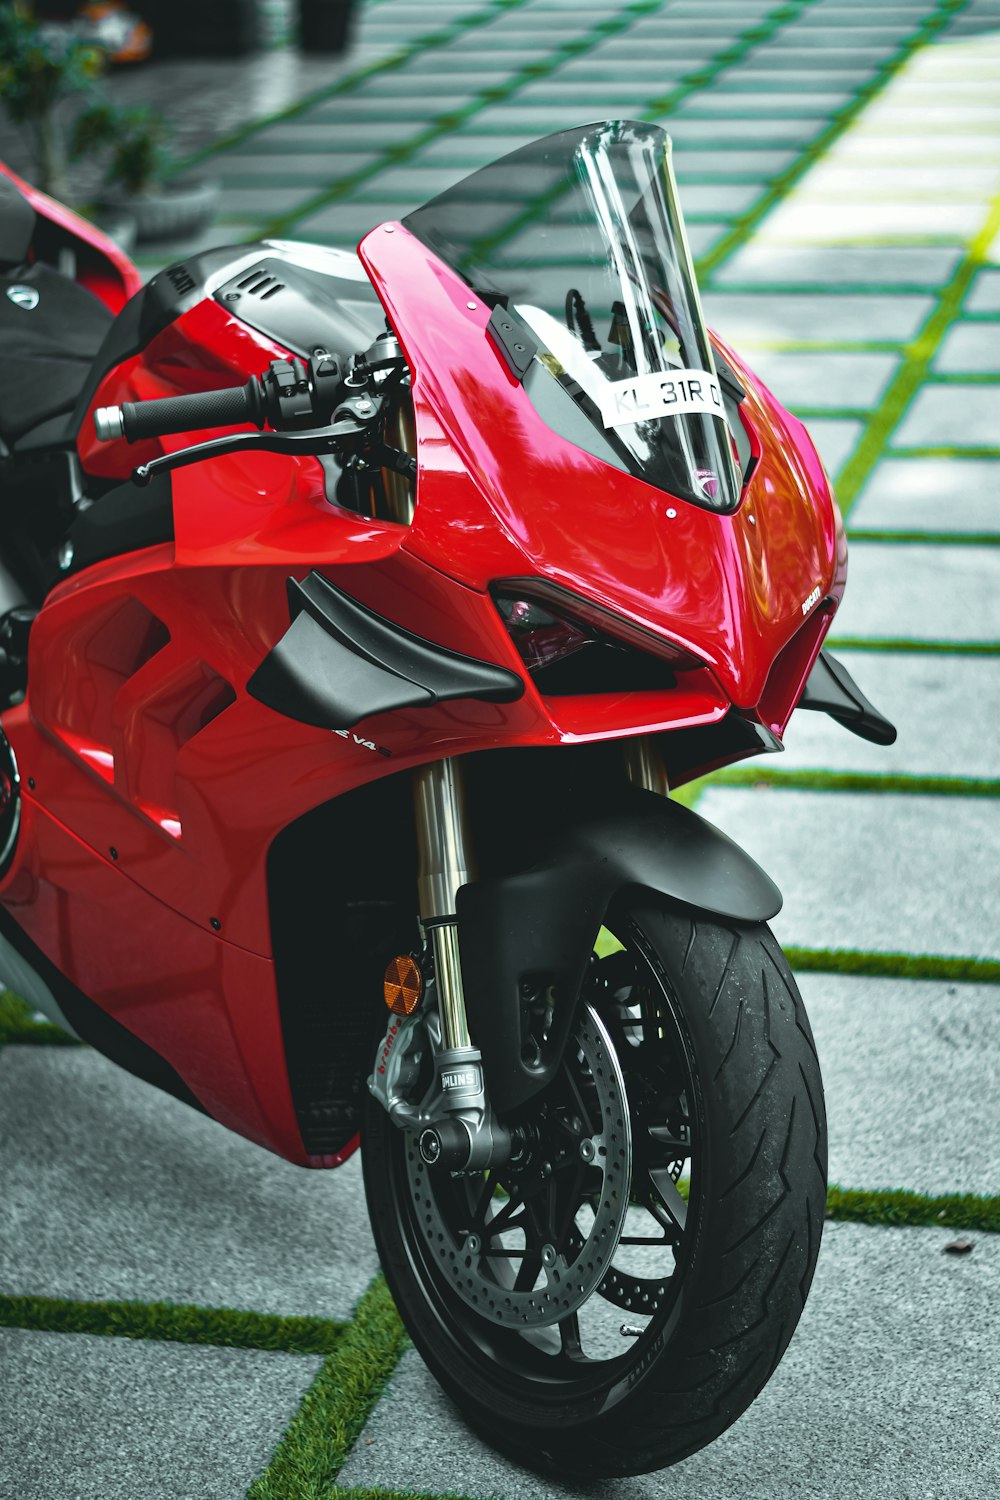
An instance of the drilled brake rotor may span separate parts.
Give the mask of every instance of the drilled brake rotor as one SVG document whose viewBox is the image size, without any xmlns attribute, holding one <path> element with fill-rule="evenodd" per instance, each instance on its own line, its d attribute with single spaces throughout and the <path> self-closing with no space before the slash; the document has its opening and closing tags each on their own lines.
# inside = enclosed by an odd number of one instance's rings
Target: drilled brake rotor
<svg viewBox="0 0 1000 1500">
<path fill-rule="evenodd" d="M 495 1324 L 522 1329 L 552 1325 L 576 1311 L 605 1279 L 616 1250 L 628 1207 L 632 1157 L 629 1112 L 622 1071 L 608 1033 L 593 1007 L 585 1006 L 563 1064 L 578 1098 L 585 1099 L 593 1128 L 581 1143 L 581 1154 L 588 1163 L 587 1184 L 578 1204 L 570 1203 L 564 1233 L 548 1232 L 543 1222 L 546 1189 L 539 1191 L 529 1206 L 514 1197 L 505 1201 L 491 1198 L 489 1178 L 444 1179 L 422 1161 L 415 1137 L 407 1137 L 407 1173 L 416 1218 L 435 1263 L 456 1294 L 471 1308 Z M 473 1200 L 482 1194 L 486 1186 L 487 1214 L 475 1233 L 469 1228 Z"/>
</svg>

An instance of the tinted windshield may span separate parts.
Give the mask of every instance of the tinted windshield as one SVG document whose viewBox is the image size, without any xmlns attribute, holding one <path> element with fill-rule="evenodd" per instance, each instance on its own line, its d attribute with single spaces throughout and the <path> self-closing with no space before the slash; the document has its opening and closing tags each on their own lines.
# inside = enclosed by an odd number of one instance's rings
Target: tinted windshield
<svg viewBox="0 0 1000 1500">
<path fill-rule="evenodd" d="M 671 165 L 669 137 L 657 126 L 634 122 L 613 122 L 562 132 L 531 144 L 478 171 L 406 218 L 407 227 L 466 281 L 482 299 L 516 313 L 530 329 L 539 353 L 525 378 L 525 388 L 548 423 L 568 439 L 673 494 L 717 510 L 731 510 L 739 500 L 740 484 L 711 348 L 707 337 Z"/>
</svg>

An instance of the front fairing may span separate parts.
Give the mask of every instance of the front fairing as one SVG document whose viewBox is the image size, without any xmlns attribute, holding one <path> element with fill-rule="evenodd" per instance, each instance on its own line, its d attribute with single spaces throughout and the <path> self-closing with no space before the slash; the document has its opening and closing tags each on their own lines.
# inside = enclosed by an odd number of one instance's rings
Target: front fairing
<svg viewBox="0 0 1000 1500">
<path fill-rule="evenodd" d="M 846 579 L 846 551 L 840 519 L 822 466 L 802 426 L 737 364 L 749 392 L 741 409 L 760 446 L 760 458 L 736 511 L 722 515 L 682 500 L 611 466 L 556 434 L 543 420 L 486 331 L 491 312 L 458 276 L 400 224 L 377 228 L 363 241 L 359 252 L 412 368 L 419 476 L 416 512 L 404 546 L 430 565 L 479 591 L 504 578 L 533 576 L 555 583 L 692 652 L 711 668 L 729 701 L 749 710 L 761 702 L 774 661 L 810 619 L 836 607 Z M 817 650 L 823 628 L 813 628 Z"/>
</svg>

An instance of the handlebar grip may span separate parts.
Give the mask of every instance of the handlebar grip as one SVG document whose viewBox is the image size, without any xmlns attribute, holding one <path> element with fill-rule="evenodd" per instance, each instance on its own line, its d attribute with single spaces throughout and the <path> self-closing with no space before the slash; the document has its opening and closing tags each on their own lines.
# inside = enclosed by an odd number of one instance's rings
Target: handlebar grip
<svg viewBox="0 0 1000 1500">
<path fill-rule="evenodd" d="M 257 382 L 253 378 L 243 386 L 139 402 L 123 402 L 120 407 L 104 407 L 95 412 L 95 428 L 98 438 L 105 441 L 122 436 L 129 442 L 202 428 L 230 426 L 250 422 L 260 425 L 260 401 L 256 391 Z"/>
</svg>

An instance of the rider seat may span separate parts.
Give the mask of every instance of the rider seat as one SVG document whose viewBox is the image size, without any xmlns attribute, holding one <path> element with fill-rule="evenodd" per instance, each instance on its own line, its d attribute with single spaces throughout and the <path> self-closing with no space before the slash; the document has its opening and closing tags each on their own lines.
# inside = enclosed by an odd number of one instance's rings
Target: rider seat
<svg viewBox="0 0 1000 1500">
<path fill-rule="evenodd" d="M 36 230 L 36 212 L 11 180 L 0 171 L 0 346 L 4 357 L 0 364 L 0 438 L 9 447 L 17 447 L 20 439 L 52 419 L 72 411 L 113 316 L 106 306 L 83 286 L 31 254 Z"/>
</svg>

